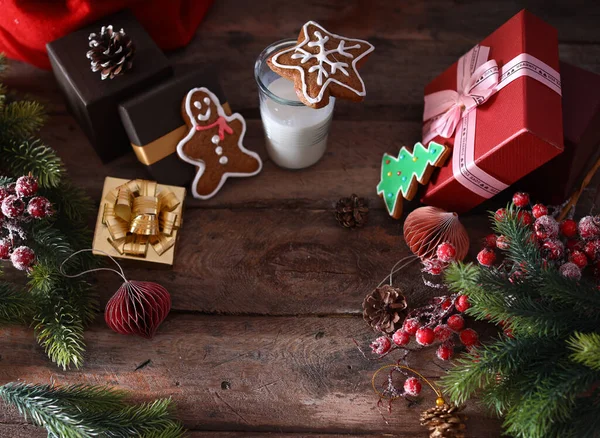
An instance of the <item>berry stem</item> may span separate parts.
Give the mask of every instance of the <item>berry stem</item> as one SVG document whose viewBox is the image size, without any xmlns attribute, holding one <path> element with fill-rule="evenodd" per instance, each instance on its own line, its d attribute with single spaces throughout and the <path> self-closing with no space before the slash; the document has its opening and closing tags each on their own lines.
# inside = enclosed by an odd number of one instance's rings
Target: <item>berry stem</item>
<svg viewBox="0 0 600 438">
<path fill-rule="evenodd" d="M 401 397 L 399 396 L 389 397 L 379 391 L 375 383 L 375 379 L 380 372 L 390 368 L 395 369 L 399 371 L 404 370 L 411 372 L 416 375 L 421 379 L 434 391 L 438 398 L 445 402 L 442 394 L 438 387 L 431 382 L 425 377 L 421 374 L 415 370 L 407 366 L 395 364 L 391 365 L 386 365 L 376 370 L 373 376 L 371 381 L 373 389 L 378 396 L 382 399 L 393 400 Z"/>
</svg>

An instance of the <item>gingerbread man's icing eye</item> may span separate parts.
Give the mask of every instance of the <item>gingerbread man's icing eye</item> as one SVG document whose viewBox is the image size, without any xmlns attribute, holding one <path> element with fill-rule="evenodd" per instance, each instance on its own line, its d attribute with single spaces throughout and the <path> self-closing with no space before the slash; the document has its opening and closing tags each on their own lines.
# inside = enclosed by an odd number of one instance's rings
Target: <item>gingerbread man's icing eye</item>
<svg viewBox="0 0 600 438">
<path fill-rule="evenodd" d="M 203 100 L 204 104 L 209 105 L 210 103 L 210 99 L 207 97 L 206 96 Z"/>
<path fill-rule="evenodd" d="M 200 109 L 202 108 L 202 104 L 198 101 L 196 101 L 193 103 L 196 108 Z"/>
</svg>

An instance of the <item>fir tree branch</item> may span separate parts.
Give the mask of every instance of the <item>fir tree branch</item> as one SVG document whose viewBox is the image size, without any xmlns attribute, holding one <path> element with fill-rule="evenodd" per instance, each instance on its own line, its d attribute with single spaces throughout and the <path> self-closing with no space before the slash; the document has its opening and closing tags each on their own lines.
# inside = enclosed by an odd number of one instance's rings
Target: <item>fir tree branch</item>
<svg viewBox="0 0 600 438">
<path fill-rule="evenodd" d="M 124 393 L 102 386 L 88 386 L 81 385 L 58 387 L 47 385 L 35 385 L 12 382 L 0 387 L 0 397 L 7 403 L 17 407 L 21 414 L 38 426 L 45 427 L 49 435 L 65 438 L 82 438 L 91 436 L 109 438 L 124 438 L 133 436 L 151 438 L 178 438 L 183 436 L 183 427 L 173 419 L 170 411 L 171 403 L 170 399 L 163 399 L 148 403 L 133 405 L 126 403 Z"/>
<path fill-rule="evenodd" d="M 27 323 L 31 320 L 33 303 L 30 295 L 23 291 L 18 291 L 8 284 L 4 282 L 0 282 L 0 324 L 6 324 Z"/>
<path fill-rule="evenodd" d="M 4 145 L 0 145 L 3 150 L 0 154 L 0 163 L 5 167 L 10 168 L 14 175 L 24 175 L 30 172 L 37 178 L 41 187 L 50 188 L 58 188 L 64 170 L 62 162 L 54 150 L 46 146 L 40 140 L 25 140 L 19 143 L 12 141 Z"/>
<path fill-rule="evenodd" d="M 17 102 L 4 103 L 0 116 L 0 137 L 5 141 L 10 140 L 23 140 L 28 138 L 35 134 L 42 126 L 45 120 L 44 109 L 42 105 L 34 101 L 15 101 Z"/>
<path fill-rule="evenodd" d="M 571 359 L 576 362 L 584 365 L 594 370 L 600 370 L 600 334 L 596 333 L 583 333 L 575 332 L 567 341 L 568 346 L 573 352 Z"/>
</svg>

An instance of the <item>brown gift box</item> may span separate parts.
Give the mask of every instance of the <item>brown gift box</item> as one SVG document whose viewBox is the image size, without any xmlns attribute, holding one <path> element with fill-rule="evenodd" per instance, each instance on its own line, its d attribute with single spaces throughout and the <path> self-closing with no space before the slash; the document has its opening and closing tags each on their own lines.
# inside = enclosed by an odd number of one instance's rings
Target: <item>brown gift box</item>
<svg viewBox="0 0 600 438">
<path fill-rule="evenodd" d="M 109 255 L 116 258 L 139 260 L 169 265 L 173 265 L 177 235 L 182 223 L 183 206 L 186 190 L 182 187 L 162 185 L 152 181 L 142 180 L 131 180 L 107 177 L 104 183 L 102 198 L 97 219 L 92 247 L 95 255 Z"/>
</svg>

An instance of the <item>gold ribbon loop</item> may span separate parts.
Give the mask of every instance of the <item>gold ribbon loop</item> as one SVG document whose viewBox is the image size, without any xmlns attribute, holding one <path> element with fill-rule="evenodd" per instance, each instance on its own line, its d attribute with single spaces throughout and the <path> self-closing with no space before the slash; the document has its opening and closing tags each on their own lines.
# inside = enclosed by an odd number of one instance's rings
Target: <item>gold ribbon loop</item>
<svg viewBox="0 0 600 438">
<path fill-rule="evenodd" d="M 110 234 L 109 243 L 121 254 L 140 257 L 146 257 L 149 242 L 157 254 L 161 255 L 173 246 L 176 240 L 176 231 L 181 225 L 182 203 L 171 190 L 165 187 L 159 188 L 156 182 L 144 180 L 132 180 L 111 191 L 104 198 L 104 209 L 102 219 Z"/>
</svg>

